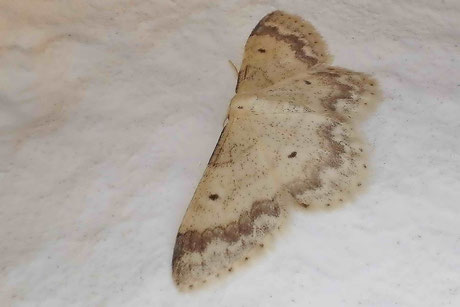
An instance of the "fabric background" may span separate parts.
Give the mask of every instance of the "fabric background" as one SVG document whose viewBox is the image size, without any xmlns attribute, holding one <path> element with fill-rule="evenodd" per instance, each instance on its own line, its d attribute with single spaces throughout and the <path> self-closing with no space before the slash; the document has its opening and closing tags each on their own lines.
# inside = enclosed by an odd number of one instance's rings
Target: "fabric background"
<svg viewBox="0 0 460 307">
<path fill-rule="evenodd" d="M 16 1 L 0 0 L 0 306 L 456 306 L 460 306 L 460 100 L 460 1 L 344 1 L 340 0 L 278 1 L 162 1 Z M 372 147 L 371 165 L 373 172 L 367 191 L 350 204 L 331 212 L 293 212 L 289 228 L 275 243 L 273 248 L 246 270 L 239 271 L 213 287 L 191 294 L 180 294 L 171 280 L 171 258 L 177 229 L 220 133 L 228 105 L 234 93 L 236 78 L 228 60 L 240 65 L 245 40 L 262 16 L 276 8 L 294 13 L 311 22 L 325 38 L 337 65 L 371 74 L 379 80 L 385 97 L 383 103 L 362 128 Z"/>
</svg>

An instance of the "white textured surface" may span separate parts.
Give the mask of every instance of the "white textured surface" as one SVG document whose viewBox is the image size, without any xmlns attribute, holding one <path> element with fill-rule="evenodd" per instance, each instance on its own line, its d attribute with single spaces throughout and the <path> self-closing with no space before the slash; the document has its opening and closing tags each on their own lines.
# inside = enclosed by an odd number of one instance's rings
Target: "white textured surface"
<svg viewBox="0 0 460 307">
<path fill-rule="evenodd" d="M 228 1 L 212 4 L 205 0 L 181 1 L 131 1 L 127 4 L 103 1 L 5 1 L 0 1 L 0 306 L 437 306 L 460 306 L 460 2 L 456 1 L 288 1 Z M 369 190 L 352 203 L 334 212 L 293 214 L 291 226 L 275 244 L 275 248 L 247 269 L 236 273 L 213 287 L 191 294 L 177 293 L 170 275 L 172 250 L 178 226 L 218 138 L 236 79 L 227 59 L 239 64 L 246 38 L 261 17 L 276 8 L 300 15 L 314 24 L 328 43 L 336 65 L 373 74 L 380 81 L 386 100 L 363 128 L 375 151 L 371 159 L 374 172 Z"/>
</svg>

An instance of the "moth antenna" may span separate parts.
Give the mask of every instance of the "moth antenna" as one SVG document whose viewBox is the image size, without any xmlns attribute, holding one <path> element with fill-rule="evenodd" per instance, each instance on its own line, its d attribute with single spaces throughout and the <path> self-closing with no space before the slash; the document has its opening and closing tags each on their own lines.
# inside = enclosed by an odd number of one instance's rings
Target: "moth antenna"
<svg viewBox="0 0 460 307">
<path fill-rule="evenodd" d="M 230 60 L 228 60 L 229 63 L 233 68 L 234 69 L 236 78 L 238 78 L 239 71 L 238 70 L 235 64 Z"/>
</svg>

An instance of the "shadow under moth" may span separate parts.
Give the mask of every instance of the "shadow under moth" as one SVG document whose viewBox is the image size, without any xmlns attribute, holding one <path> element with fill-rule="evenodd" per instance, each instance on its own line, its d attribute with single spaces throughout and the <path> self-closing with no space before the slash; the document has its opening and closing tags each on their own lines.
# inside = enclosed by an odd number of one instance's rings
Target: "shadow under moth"
<svg viewBox="0 0 460 307">
<path fill-rule="evenodd" d="M 237 266 L 246 262 L 265 246 L 286 221 L 289 212 L 295 206 L 309 210 L 331 207 L 348 201 L 362 186 L 367 170 L 366 144 L 356 127 L 375 107 L 381 98 L 377 82 L 368 75 L 338 67 L 331 66 L 332 58 L 328 53 L 326 43 L 312 25 L 299 17 L 275 10 L 263 18 L 255 27 L 247 41 L 236 87 L 236 94 L 230 103 L 227 121 L 201 180 L 196 190 L 178 231 L 172 259 L 172 274 L 177 287 L 182 290 L 198 288 L 233 270 Z"/>
</svg>

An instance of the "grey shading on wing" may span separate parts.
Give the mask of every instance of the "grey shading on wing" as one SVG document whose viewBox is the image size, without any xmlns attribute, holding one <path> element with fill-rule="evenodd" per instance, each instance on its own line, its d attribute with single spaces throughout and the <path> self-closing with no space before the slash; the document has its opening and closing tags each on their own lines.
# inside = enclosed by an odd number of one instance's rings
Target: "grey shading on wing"
<svg viewBox="0 0 460 307">
<path fill-rule="evenodd" d="M 326 44 L 321 36 L 310 23 L 303 20 L 299 17 L 279 11 L 275 11 L 262 19 L 256 26 L 250 35 L 245 47 L 244 56 L 240 71 L 236 89 L 237 93 L 254 92 L 271 85 L 281 80 L 294 76 L 299 73 L 303 73 L 315 66 L 323 64 L 328 64 L 332 61 L 332 57 L 328 53 Z"/>
<path fill-rule="evenodd" d="M 310 209 L 327 208 L 347 201 L 356 193 L 365 178 L 367 166 L 365 144 L 356 129 L 356 124 L 375 107 L 380 98 L 376 81 L 364 74 L 328 65 L 331 58 L 321 37 L 311 25 L 297 17 L 276 10 L 262 19 L 251 34 L 246 45 L 244 57 L 238 80 L 237 93 L 231 102 L 226 125 L 183 219 L 177 237 L 173 255 L 172 267 L 174 280 L 180 289 L 197 288 L 227 273 L 254 256 L 286 222 L 290 206 L 300 206 Z"/>
</svg>

